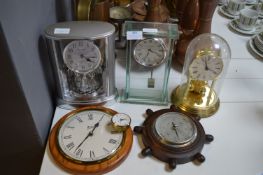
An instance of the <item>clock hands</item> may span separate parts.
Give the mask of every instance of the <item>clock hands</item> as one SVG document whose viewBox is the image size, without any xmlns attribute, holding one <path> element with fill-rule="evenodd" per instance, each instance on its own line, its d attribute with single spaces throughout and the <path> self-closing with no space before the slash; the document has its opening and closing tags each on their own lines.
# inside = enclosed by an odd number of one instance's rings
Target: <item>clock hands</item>
<svg viewBox="0 0 263 175">
<path fill-rule="evenodd" d="M 85 61 L 92 62 L 94 63 L 93 59 L 92 61 L 91 58 L 96 58 L 94 57 L 87 57 L 82 54 L 80 54 L 81 59 L 82 58 L 85 58 L 87 60 Z"/>
<path fill-rule="evenodd" d="M 205 57 L 204 63 L 205 61 L 205 70 L 209 70 L 207 63 L 207 59 Z"/>
<path fill-rule="evenodd" d="M 158 53 L 154 51 L 150 48 L 150 49 L 147 50 L 155 54 L 160 57 L 162 56 Z"/>
<path fill-rule="evenodd" d="M 104 115 L 103 115 L 98 122 L 94 124 L 93 128 L 87 135 L 83 140 L 76 148 L 74 152 L 85 142 L 86 139 L 87 141 L 87 138 L 90 138 L 88 137 L 93 136 L 93 133 L 96 128 L 99 127 L 99 124 L 102 119 L 103 119 Z"/>
<path fill-rule="evenodd" d="M 177 126 L 179 126 L 174 124 L 176 123 L 172 122 L 172 127 L 175 131 L 178 138 L 179 136 L 177 130 Z"/>
</svg>

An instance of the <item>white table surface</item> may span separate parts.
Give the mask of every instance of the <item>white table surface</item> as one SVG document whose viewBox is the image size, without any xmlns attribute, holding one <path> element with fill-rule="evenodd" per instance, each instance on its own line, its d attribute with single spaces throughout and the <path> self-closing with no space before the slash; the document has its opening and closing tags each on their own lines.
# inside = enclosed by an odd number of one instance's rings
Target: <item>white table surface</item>
<svg viewBox="0 0 263 175">
<path fill-rule="evenodd" d="M 142 147 L 135 134 L 132 149 L 127 159 L 117 168 L 106 174 L 113 175 L 151 175 L 149 174 L 160 175 L 168 174 L 177 175 L 194 175 L 198 174 L 207 175 L 263 175 L 263 79 L 263 61 L 258 58 L 254 58 L 247 50 L 246 44 L 250 37 L 248 36 L 241 36 L 230 31 L 226 25 L 231 21 L 221 16 L 215 10 L 212 26 L 212 32 L 224 37 L 231 47 L 232 58 L 220 95 L 221 104 L 219 110 L 216 114 L 209 118 L 202 119 L 201 122 L 207 134 L 212 134 L 215 139 L 212 143 L 204 146 L 202 153 L 206 158 L 205 162 L 198 166 L 192 163 L 192 162 L 180 165 L 172 172 L 166 170 L 166 164 L 151 157 L 140 158 L 140 154 Z M 132 118 L 132 127 L 143 124 L 144 118 L 145 109 L 150 108 L 154 110 L 165 108 L 165 106 L 156 106 L 116 103 L 109 107 L 119 112 L 128 113 Z M 68 174 L 54 163 L 50 155 L 47 146 L 43 159 L 40 175 L 64 175 Z M 124 65 L 124 58 L 119 54 L 116 63 L 116 85 L 118 89 L 124 88 L 125 78 L 124 68 L 120 65 Z M 181 73 L 174 69 L 171 70 L 169 85 L 169 93 L 180 83 Z M 52 126 L 65 114 L 70 111 L 57 107 Z"/>
</svg>

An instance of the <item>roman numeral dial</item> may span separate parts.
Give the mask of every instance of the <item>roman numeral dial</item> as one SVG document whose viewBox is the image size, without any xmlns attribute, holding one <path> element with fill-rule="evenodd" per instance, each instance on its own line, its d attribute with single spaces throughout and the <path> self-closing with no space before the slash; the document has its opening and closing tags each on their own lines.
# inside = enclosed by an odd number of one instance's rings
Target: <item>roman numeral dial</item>
<svg viewBox="0 0 263 175">
<path fill-rule="evenodd" d="M 189 68 L 189 72 L 192 79 L 201 80 L 206 80 L 204 81 L 212 80 L 216 79 L 221 73 L 223 69 L 223 63 L 222 59 L 211 55 L 205 55 L 201 57 L 194 59 L 191 64 Z"/>
<path fill-rule="evenodd" d="M 110 126 L 108 125 L 111 121 L 111 115 L 107 113 L 97 110 L 89 110 L 74 114 L 68 118 L 66 120 L 61 126 L 58 133 L 58 143 L 62 152 L 70 157 L 82 162 L 90 162 L 99 161 L 108 157 L 115 153 L 118 149 L 122 142 L 123 138 L 123 133 L 111 133 Z"/>
</svg>

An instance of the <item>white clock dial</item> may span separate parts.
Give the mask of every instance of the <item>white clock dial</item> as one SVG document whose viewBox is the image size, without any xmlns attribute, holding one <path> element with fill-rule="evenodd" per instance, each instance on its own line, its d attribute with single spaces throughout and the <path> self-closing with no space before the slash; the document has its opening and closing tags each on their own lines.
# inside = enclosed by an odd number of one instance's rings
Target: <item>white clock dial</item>
<svg viewBox="0 0 263 175">
<path fill-rule="evenodd" d="M 194 59 L 190 66 L 189 71 L 190 71 L 190 75 L 192 79 L 203 80 L 213 80 L 217 78 L 219 76 L 223 69 L 223 62 L 220 58 L 209 55 L 205 55 L 201 57 Z"/>
<path fill-rule="evenodd" d="M 136 43 L 134 49 L 134 57 L 136 61 L 137 62 L 142 65 L 148 67 L 152 67 L 157 66 L 163 63 L 166 57 L 166 51 L 165 47 L 163 43 L 160 39 L 145 39 Z"/>
<path fill-rule="evenodd" d="M 123 133 L 116 133 L 112 134 L 110 128 L 110 124 L 112 116 L 104 112 L 97 110 L 90 110 L 77 113 L 68 118 L 63 124 L 59 130 L 58 135 L 58 143 L 60 148 L 63 153 L 69 157 L 82 162 L 95 162 L 107 158 L 115 153 L 120 146 L 123 140 Z"/>
<path fill-rule="evenodd" d="M 129 115 L 123 113 L 119 113 L 115 115 L 112 117 L 112 123 L 117 126 L 121 126 L 126 127 L 124 126 L 129 126 L 131 122 L 131 117 L 130 119 Z"/>
<path fill-rule="evenodd" d="M 99 48 L 92 42 L 88 40 L 75 40 L 71 42 L 65 47 L 65 48 L 63 52 L 63 58 L 65 63 L 69 69 L 75 72 L 80 73 L 89 73 L 95 70 L 100 64 L 102 60 Z"/>
<path fill-rule="evenodd" d="M 180 113 L 176 112 L 169 112 L 163 114 L 159 117 L 157 119 L 155 123 L 154 128 L 158 137 L 166 144 L 176 147 L 185 146 L 193 142 L 195 139 L 197 135 L 197 129 L 193 121 L 188 117 Z"/>
</svg>

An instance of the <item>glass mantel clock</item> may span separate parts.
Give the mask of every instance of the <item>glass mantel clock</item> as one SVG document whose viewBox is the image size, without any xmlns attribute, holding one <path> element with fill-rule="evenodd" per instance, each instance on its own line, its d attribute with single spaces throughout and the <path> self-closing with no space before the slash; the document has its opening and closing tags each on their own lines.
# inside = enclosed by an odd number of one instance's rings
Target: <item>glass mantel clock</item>
<svg viewBox="0 0 263 175">
<path fill-rule="evenodd" d="M 121 102 L 134 103 L 164 105 L 168 105 L 168 93 L 167 86 L 171 64 L 171 60 L 173 52 L 173 47 L 179 36 L 178 27 L 176 24 L 165 23 L 149 22 L 144 22 L 126 21 L 124 27 L 125 27 L 124 31 L 126 35 L 127 42 L 126 59 L 126 85 L 121 98 Z"/>
</svg>

